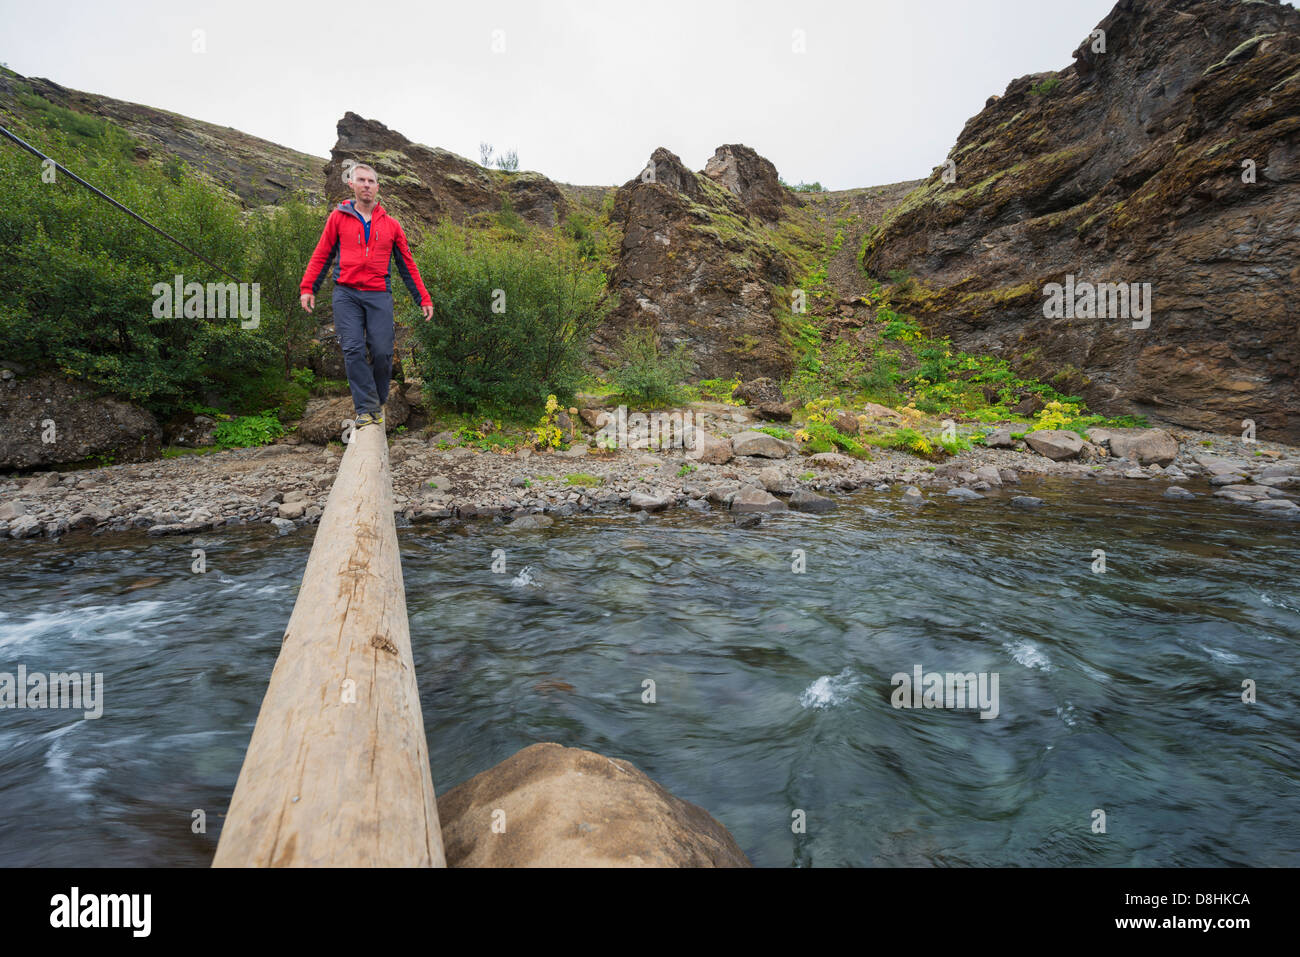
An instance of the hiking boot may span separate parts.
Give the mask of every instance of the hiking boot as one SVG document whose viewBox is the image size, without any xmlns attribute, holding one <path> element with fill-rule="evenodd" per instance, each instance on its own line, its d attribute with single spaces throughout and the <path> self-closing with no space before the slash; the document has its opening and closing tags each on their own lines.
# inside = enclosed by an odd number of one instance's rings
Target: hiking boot
<svg viewBox="0 0 1300 957">
<path fill-rule="evenodd" d="M 384 424 L 384 415 L 382 409 L 371 415 L 371 420 L 376 424 Z"/>
<path fill-rule="evenodd" d="M 374 419 L 371 413 L 363 412 L 356 415 L 354 421 L 354 429 L 359 429 L 363 427 L 374 423 Z"/>
</svg>

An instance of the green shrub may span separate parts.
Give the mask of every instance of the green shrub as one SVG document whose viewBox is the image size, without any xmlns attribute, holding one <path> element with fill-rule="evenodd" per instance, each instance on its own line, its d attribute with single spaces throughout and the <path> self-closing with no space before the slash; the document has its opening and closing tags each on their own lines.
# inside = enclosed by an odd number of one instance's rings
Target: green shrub
<svg viewBox="0 0 1300 957">
<path fill-rule="evenodd" d="M 435 305 L 433 321 L 414 320 L 414 360 L 423 382 L 424 395 L 436 404 L 463 412 L 480 411 L 492 415 L 536 416 L 552 393 L 567 407 L 581 379 L 587 340 L 613 304 L 605 295 L 605 275 L 579 261 L 571 250 L 555 242 L 516 243 L 491 232 L 474 233 L 445 221 L 413 252 Z"/>
<path fill-rule="evenodd" d="M 216 445 L 229 448 L 268 445 L 284 433 L 284 429 L 277 415 L 268 412 L 258 416 L 243 416 L 220 423 L 214 430 L 214 441 Z"/>
<path fill-rule="evenodd" d="M 663 354 L 657 333 L 649 326 L 641 326 L 631 331 L 617 350 L 618 363 L 610 372 L 610 377 L 624 396 L 638 403 L 653 406 L 676 403 L 684 398 L 683 380 L 689 375 L 693 365 L 686 344 L 681 342 L 670 352 Z"/>
</svg>

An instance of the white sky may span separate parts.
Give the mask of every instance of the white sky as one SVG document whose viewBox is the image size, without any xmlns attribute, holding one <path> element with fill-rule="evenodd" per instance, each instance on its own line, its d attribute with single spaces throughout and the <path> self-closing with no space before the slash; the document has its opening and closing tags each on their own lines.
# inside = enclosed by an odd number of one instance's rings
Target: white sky
<svg viewBox="0 0 1300 957">
<path fill-rule="evenodd" d="M 326 0 L 293 8 L 277 2 L 190 3 L 185 0 L 141 0 L 128 5 L 77 0 L 56 6 L 0 0 L 0 61 L 26 76 L 42 76 L 66 86 L 159 107 L 239 130 L 325 158 L 336 139 L 336 121 L 348 110 L 378 120 L 412 140 L 478 159 L 480 140 L 518 151 L 521 166 L 567 183 L 617 185 L 635 176 L 656 146 L 667 146 L 692 169 L 701 169 L 719 144 L 741 142 L 773 161 L 786 182 L 815 181 L 836 190 L 923 177 L 942 161 L 967 119 L 1017 76 L 1069 66 L 1072 51 L 1113 6 L 1115 0 L 757 0 L 564 0 L 351 4 Z M 792 53 L 794 30 L 805 31 L 806 54 Z M 206 53 L 192 52 L 195 29 L 205 30 Z M 503 31 L 505 52 L 492 51 L 493 30 Z"/>
</svg>

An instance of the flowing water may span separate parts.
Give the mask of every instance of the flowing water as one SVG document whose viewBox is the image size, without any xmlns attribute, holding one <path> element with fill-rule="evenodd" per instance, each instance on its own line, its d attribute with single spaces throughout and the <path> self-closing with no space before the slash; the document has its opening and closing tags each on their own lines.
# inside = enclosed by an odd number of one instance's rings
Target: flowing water
<svg viewBox="0 0 1300 957">
<path fill-rule="evenodd" d="M 553 741 L 629 760 L 669 790 L 719 818 L 757 866 L 915 865 L 1300 865 L 1300 588 L 1300 527 L 1217 501 L 1168 502 L 1147 482 L 1036 485 L 1047 506 L 1027 513 L 997 501 L 905 507 L 896 493 L 855 493 L 828 516 L 783 515 L 743 530 L 723 516 L 678 511 L 641 521 L 626 513 L 574 517 L 538 534 L 479 523 L 467 533 L 424 526 L 399 530 L 414 651 L 435 786 L 441 793 L 536 741 Z M 0 865 L 208 865 L 305 565 L 313 529 L 277 539 L 264 527 L 203 535 L 207 572 L 192 572 L 191 538 L 102 537 L 0 544 L 0 671 L 103 673 L 102 718 L 66 710 L 0 710 Z M 895 708 L 893 674 L 923 671 L 998 674 L 997 717 L 984 720 L 977 709 Z M 207 833 L 193 833 L 194 810 L 206 812 Z M 495 548 L 505 549 L 505 572 L 492 571 Z M 1255 682 L 1257 701 L 1243 702 L 1243 681 Z M 1094 572 L 1094 549 L 1105 550 L 1106 572 Z"/>
</svg>

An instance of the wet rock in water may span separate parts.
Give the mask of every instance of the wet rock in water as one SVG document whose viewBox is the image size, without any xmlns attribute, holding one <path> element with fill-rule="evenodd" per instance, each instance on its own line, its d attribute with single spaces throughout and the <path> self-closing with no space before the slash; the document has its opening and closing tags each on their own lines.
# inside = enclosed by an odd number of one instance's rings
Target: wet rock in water
<svg viewBox="0 0 1300 957">
<path fill-rule="evenodd" d="M 672 496 L 662 492 L 649 492 L 638 490 L 631 493 L 629 497 L 629 507 L 634 510 L 649 512 L 663 510 L 672 504 L 674 500 Z"/>
<path fill-rule="evenodd" d="M 740 489 L 739 484 L 735 483 L 729 484 L 715 485 L 708 490 L 705 497 L 712 504 L 722 506 L 729 506 L 732 499 Z"/>
<path fill-rule="evenodd" d="M 33 516 L 27 515 L 22 515 L 12 522 L 9 527 L 9 536 L 15 539 L 21 539 L 38 535 L 42 527 L 40 521 Z"/>
<path fill-rule="evenodd" d="M 1165 498 L 1176 500 L 1189 500 L 1194 499 L 1198 496 L 1186 489 L 1179 486 L 1171 486 L 1164 491 L 1163 496 Z"/>
<path fill-rule="evenodd" d="M 1082 449 L 1083 439 L 1075 432 L 1063 430 L 1041 430 L 1028 433 L 1025 438 L 1026 443 L 1038 453 L 1054 461 L 1061 461 L 1076 457 Z"/>
<path fill-rule="evenodd" d="M 1031 496 L 1017 496 L 1012 498 L 1010 503 L 1013 507 L 1025 509 L 1035 509 L 1040 507 L 1044 504 L 1042 499 Z"/>
<path fill-rule="evenodd" d="M 960 500 L 977 500 L 982 499 L 985 497 L 972 489 L 961 487 L 955 487 L 945 492 L 946 496 Z"/>
<path fill-rule="evenodd" d="M 1269 499 L 1250 502 L 1250 507 L 1268 511 L 1269 513 L 1288 515 L 1292 513 L 1300 513 L 1300 507 L 1295 502 L 1285 499 Z"/>
<path fill-rule="evenodd" d="M 734 525 L 743 528 L 755 527 L 761 524 L 763 519 L 763 514 L 758 512 L 749 512 L 735 515 L 734 520 Z"/>
<path fill-rule="evenodd" d="M 278 517 L 272 519 L 271 523 L 277 530 L 279 536 L 283 536 L 288 534 L 293 531 L 295 527 L 295 523 L 287 519 Z"/>
<path fill-rule="evenodd" d="M 728 831 L 704 809 L 674 796 L 630 763 L 550 742 L 533 745 L 437 797 L 438 813 L 448 867 L 747 867 L 751 865 Z M 502 832 L 492 825 L 502 811 L 509 826 Z"/>
<path fill-rule="evenodd" d="M 1014 469 L 1008 468 L 999 468 L 999 476 L 1004 484 L 1019 484 L 1020 480 L 1018 474 Z"/>
<path fill-rule="evenodd" d="M 687 503 L 688 508 L 698 511 L 710 511 L 711 507 L 707 501 L 699 498 L 689 499 Z"/>
<path fill-rule="evenodd" d="M 513 531 L 539 530 L 550 527 L 554 524 L 554 518 L 544 514 L 527 514 L 513 520 L 507 527 Z"/>
<path fill-rule="evenodd" d="M 803 488 L 796 488 L 789 500 L 789 508 L 798 511 L 810 513 L 824 513 L 837 508 L 837 503 L 830 499 Z"/>
<path fill-rule="evenodd" d="M 1246 477 L 1242 474 L 1231 472 L 1221 472 L 1211 476 L 1209 480 L 1210 484 L 1214 486 L 1225 486 L 1241 484 L 1247 481 Z"/>
<path fill-rule="evenodd" d="M 766 512 L 785 511 L 787 506 L 766 491 L 753 486 L 745 486 L 735 495 L 730 504 L 731 510 L 735 512 Z"/>
<path fill-rule="evenodd" d="M 756 456 L 779 459 L 785 459 L 789 453 L 789 449 L 787 445 L 774 437 L 761 432 L 753 431 L 744 431 L 732 437 L 732 446 L 733 454 L 739 456 Z"/>
<path fill-rule="evenodd" d="M 907 486 L 903 491 L 902 498 L 905 503 L 912 504 L 920 504 L 925 501 L 924 497 L 920 489 L 915 486 Z"/>
</svg>

